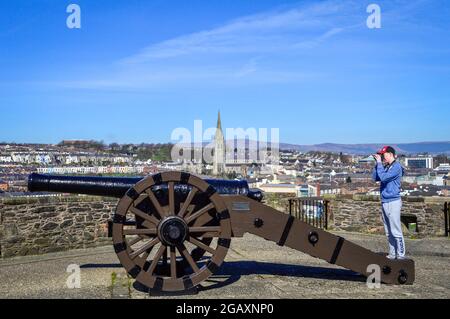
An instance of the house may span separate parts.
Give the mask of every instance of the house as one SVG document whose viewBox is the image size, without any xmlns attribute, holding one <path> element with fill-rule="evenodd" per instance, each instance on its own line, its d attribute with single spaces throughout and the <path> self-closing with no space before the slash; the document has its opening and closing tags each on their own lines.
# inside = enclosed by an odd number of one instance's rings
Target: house
<svg viewBox="0 0 450 319">
<path fill-rule="evenodd" d="M 9 184 L 6 182 L 0 179 L 0 192 L 7 192 L 9 189 Z"/>
<path fill-rule="evenodd" d="M 308 187 L 308 193 L 310 197 L 320 197 L 326 195 L 337 194 L 341 194 L 341 188 L 337 183 L 327 184 L 322 184 L 318 183 L 316 184 L 309 184 Z"/>
<path fill-rule="evenodd" d="M 293 194 L 297 195 L 297 186 L 293 184 L 261 184 L 263 185 L 259 185 L 259 189 L 260 189 L 266 193 L 278 193 L 289 194 Z"/>
</svg>

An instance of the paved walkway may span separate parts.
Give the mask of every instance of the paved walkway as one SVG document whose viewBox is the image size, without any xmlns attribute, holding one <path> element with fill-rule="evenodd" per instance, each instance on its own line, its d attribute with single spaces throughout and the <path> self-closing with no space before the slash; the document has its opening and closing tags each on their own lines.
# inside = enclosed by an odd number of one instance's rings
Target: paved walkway
<svg viewBox="0 0 450 319">
<path fill-rule="evenodd" d="M 288 248 L 280 248 L 275 244 L 247 234 L 243 239 L 234 239 L 225 263 L 218 274 L 205 284 L 198 294 L 189 298 L 382 298 L 450 298 L 450 240 L 445 238 L 413 240 L 407 240 L 408 253 L 416 262 L 416 283 L 412 286 L 392 286 L 382 285 L 381 289 L 373 290 L 368 289 L 363 279 L 352 272 L 335 266 Z M 111 247 L 99 248 L 44 255 L 14 258 L 0 261 L 0 298 L 154 298 L 127 286 L 132 283 L 127 278 Z M 377 252 L 385 250 L 385 238 L 381 236 L 346 233 L 339 233 L 339 235 Z M 65 271 L 70 264 L 81 264 L 81 289 L 67 289 L 66 282 L 69 274 Z M 118 275 L 113 281 L 113 273 Z"/>
</svg>

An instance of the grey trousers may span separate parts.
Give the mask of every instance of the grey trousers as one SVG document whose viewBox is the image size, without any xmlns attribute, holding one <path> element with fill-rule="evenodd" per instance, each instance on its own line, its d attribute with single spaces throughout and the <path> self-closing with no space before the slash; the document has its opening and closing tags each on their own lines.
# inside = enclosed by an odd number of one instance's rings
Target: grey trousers
<svg viewBox="0 0 450 319">
<path fill-rule="evenodd" d="M 389 245 L 389 256 L 392 258 L 405 258 L 405 249 L 406 251 L 402 228 L 400 216 L 401 216 L 402 203 L 401 199 L 395 201 L 387 203 L 382 203 L 382 214 L 386 235 L 388 239 Z"/>
</svg>

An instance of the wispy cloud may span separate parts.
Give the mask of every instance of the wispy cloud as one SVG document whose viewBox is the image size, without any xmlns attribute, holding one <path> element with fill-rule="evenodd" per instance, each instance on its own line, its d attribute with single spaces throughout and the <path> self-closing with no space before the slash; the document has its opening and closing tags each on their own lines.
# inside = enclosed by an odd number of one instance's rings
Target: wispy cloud
<svg viewBox="0 0 450 319">
<path fill-rule="evenodd" d="M 347 19 L 341 19 L 342 16 L 348 17 L 348 12 L 352 7 L 351 2 L 332 1 L 323 2 L 273 10 L 235 19 L 214 28 L 184 35 L 149 45 L 135 54 L 117 61 L 112 69 L 100 79 L 78 80 L 64 83 L 64 87 L 89 88 L 111 88 L 140 89 L 158 87 L 166 85 L 192 85 L 199 82 L 208 85 L 218 84 L 222 86 L 244 84 L 295 82 L 320 77 L 321 73 L 283 66 L 292 56 L 314 48 L 343 33 L 352 23 Z M 288 59 L 283 56 L 290 55 Z"/>
<path fill-rule="evenodd" d="M 251 59 L 246 63 L 245 63 L 241 69 L 236 72 L 236 77 L 242 77 L 247 76 L 256 72 L 257 70 L 258 60 L 260 60 L 260 57 L 256 57 Z"/>
<path fill-rule="evenodd" d="M 344 31 L 344 28 L 340 27 L 335 27 L 316 37 L 315 38 L 304 41 L 294 44 L 293 48 L 298 49 L 311 49 L 319 45 L 328 39 Z"/>
<path fill-rule="evenodd" d="M 120 59 L 101 77 L 92 77 L 88 80 L 79 79 L 64 83 L 66 87 L 86 88 L 139 89 L 200 85 L 205 86 L 218 85 L 222 87 L 240 85 L 268 83 L 296 83 L 330 77 L 324 72 L 332 72 L 325 68 L 315 68 L 302 60 L 318 54 L 327 56 L 327 44 L 345 39 L 334 52 L 341 55 L 341 59 L 348 59 L 347 55 L 355 53 L 348 45 L 358 48 L 377 45 L 368 43 L 363 37 L 353 37 L 354 33 L 368 31 L 365 25 L 367 16 L 365 1 L 350 0 L 346 1 L 329 0 L 317 3 L 308 3 L 237 18 L 217 27 L 188 34 L 151 44 L 133 55 Z M 394 13 L 384 12 L 382 16 L 395 21 Z M 408 10 L 415 10 L 416 6 L 408 5 Z M 426 0 L 417 0 L 420 5 Z M 337 69 L 340 64 L 333 64 Z"/>
<path fill-rule="evenodd" d="M 330 1 L 322 3 L 294 8 L 283 11 L 272 11 L 239 18 L 216 28 L 185 35 L 148 46 L 139 53 L 123 59 L 121 62 L 125 64 L 143 63 L 157 59 L 171 58 L 193 54 L 233 54 L 254 53 L 258 54 L 292 50 L 299 47 L 295 44 L 301 42 L 318 43 L 342 31 L 344 27 L 335 27 L 336 15 L 340 10 L 345 9 L 347 5 L 334 1 Z"/>
</svg>

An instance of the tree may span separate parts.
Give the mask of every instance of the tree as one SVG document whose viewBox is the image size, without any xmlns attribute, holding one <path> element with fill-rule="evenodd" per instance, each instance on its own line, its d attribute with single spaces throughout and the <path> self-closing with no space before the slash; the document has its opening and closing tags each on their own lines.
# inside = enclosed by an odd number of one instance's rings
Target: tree
<svg viewBox="0 0 450 319">
<path fill-rule="evenodd" d="M 111 143 L 109 146 L 112 151 L 120 151 L 121 147 L 118 143 Z"/>
</svg>

